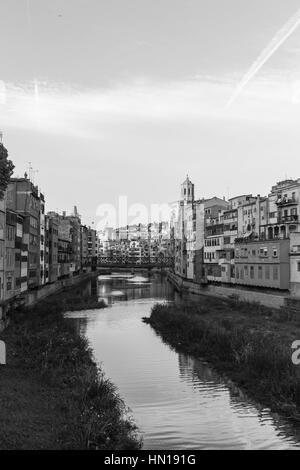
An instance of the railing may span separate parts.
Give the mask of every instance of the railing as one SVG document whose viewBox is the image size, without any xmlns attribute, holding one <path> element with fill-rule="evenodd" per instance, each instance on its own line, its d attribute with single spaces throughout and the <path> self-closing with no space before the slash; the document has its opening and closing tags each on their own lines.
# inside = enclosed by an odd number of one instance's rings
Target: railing
<svg viewBox="0 0 300 470">
<path fill-rule="evenodd" d="M 138 266 L 153 267 L 172 267 L 174 264 L 174 258 L 172 257 L 157 256 L 145 257 L 121 256 L 100 256 L 98 259 L 98 267 L 104 266 L 102 267 L 109 266 L 129 266 L 133 267 L 135 266 L 140 267 Z"/>
<path fill-rule="evenodd" d="M 279 223 L 294 222 L 298 222 L 299 216 L 295 214 L 293 215 L 283 216 L 279 217 Z"/>
<path fill-rule="evenodd" d="M 279 206 L 284 206 L 297 204 L 297 202 L 295 198 L 279 198 L 278 200 L 277 198 L 276 204 Z"/>
</svg>

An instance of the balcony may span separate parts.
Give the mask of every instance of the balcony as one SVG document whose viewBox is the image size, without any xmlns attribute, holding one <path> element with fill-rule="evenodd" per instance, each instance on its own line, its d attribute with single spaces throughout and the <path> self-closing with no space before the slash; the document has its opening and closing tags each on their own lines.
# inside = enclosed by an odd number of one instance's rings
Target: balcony
<svg viewBox="0 0 300 470">
<path fill-rule="evenodd" d="M 282 198 L 278 198 L 276 202 L 277 205 L 281 207 L 285 206 L 294 205 L 298 203 L 296 199 L 294 198 L 290 198 L 284 197 Z"/>
<path fill-rule="evenodd" d="M 279 223 L 283 223 L 298 222 L 299 218 L 299 216 L 297 215 L 289 215 L 287 216 L 280 216 L 279 219 Z"/>
</svg>

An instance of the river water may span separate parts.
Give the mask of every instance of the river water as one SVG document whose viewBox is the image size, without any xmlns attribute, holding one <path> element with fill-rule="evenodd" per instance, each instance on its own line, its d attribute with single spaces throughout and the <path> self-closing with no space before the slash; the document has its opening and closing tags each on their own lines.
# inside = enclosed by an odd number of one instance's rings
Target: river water
<svg viewBox="0 0 300 470">
<path fill-rule="evenodd" d="M 132 415 L 142 434 L 144 443 L 144 449 L 181 450 L 212 449 L 300 449 L 300 438 L 288 424 L 248 399 L 239 389 L 221 377 L 204 361 L 176 352 L 163 342 L 150 326 L 142 322 L 142 317 L 149 316 L 153 305 L 158 302 L 168 302 L 177 301 L 176 294 L 170 284 L 160 274 L 149 277 L 145 275 L 117 274 L 106 276 L 99 276 L 98 280 L 87 285 L 89 293 L 105 300 L 110 308 L 66 314 L 76 321 L 80 332 L 87 337 L 94 352 L 95 359 L 100 363 L 106 374 L 118 388 L 120 395 L 131 410 Z"/>
</svg>

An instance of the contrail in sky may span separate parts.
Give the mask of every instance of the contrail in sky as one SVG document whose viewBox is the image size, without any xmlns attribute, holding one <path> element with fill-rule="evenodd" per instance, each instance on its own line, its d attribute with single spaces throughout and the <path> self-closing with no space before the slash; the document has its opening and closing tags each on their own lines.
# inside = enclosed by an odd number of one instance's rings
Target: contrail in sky
<svg viewBox="0 0 300 470">
<path fill-rule="evenodd" d="M 259 71 L 263 66 L 279 48 L 298 27 L 300 24 L 300 8 L 277 33 L 271 41 L 258 57 L 238 85 L 235 91 L 226 106 L 228 109 L 238 97 L 249 82 Z"/>
</svg>

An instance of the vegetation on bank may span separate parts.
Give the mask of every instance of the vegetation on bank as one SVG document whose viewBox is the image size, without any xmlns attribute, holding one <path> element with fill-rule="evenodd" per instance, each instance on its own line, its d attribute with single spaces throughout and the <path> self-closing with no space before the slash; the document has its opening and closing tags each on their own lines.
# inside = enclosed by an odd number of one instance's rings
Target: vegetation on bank
<svg viewBox="0 0 300 470">
<path fill-rule="evenodd" d="M 7 347 L 7 365 L 0 368 L 0 449 L 84 449 L 119 450 L 138 449 L 141 445 L 136 427 L 128 415 L 125 405 L 119 396 L 114 386 L 104 375 L 95 363 L 86 340 L 77 333 L 75 323 L 71 320 L 65 319 L 62 313 L 75 307 L 74 300 L 77 296 L 77 310 L 90 304 L 87 298 L 80 298 L 80 293 L 74 295 L 74 291 L 69 291 L 41 302 L 33 308 L 16 310 L 12 315 L 9 327 L 0 335 L 0 339 L 5 340 Z"/>
<path fill-rule="evenodd" d="M 284 310 L 278 311 L 253 303 L 241 302 L 233 298 L 226 300 L 202 296 L 197 303 L 167 304 L 154 306 L 150 318 L 146 320 L 166 342 L 180 351 L 205 359 L 213 365 L 217 370 L 233 380 L 251 396 L 262 404 L 295 420 L 300 422 L 300 366 L 293 365 L 291 344 L 296 340 L 300 340 L 300 316 Z"/>
<path fill-rule="evenodd" d="M 86 282 L 84 281 L 76 287 L 73 287 L 70 289 L 57 294 L 55 294 L 48 298 L 47 304 L 51 304 L 55 303 L 59 308 L 61 312 L 86 310 L 95 309 L 101 309 L 106 307 L 106 304 L 104 300 L 99 300 L 97 295 L 92 296 L 88 292 L 84 293 L 84 288 L 82 289 Z"/>
</svg>

